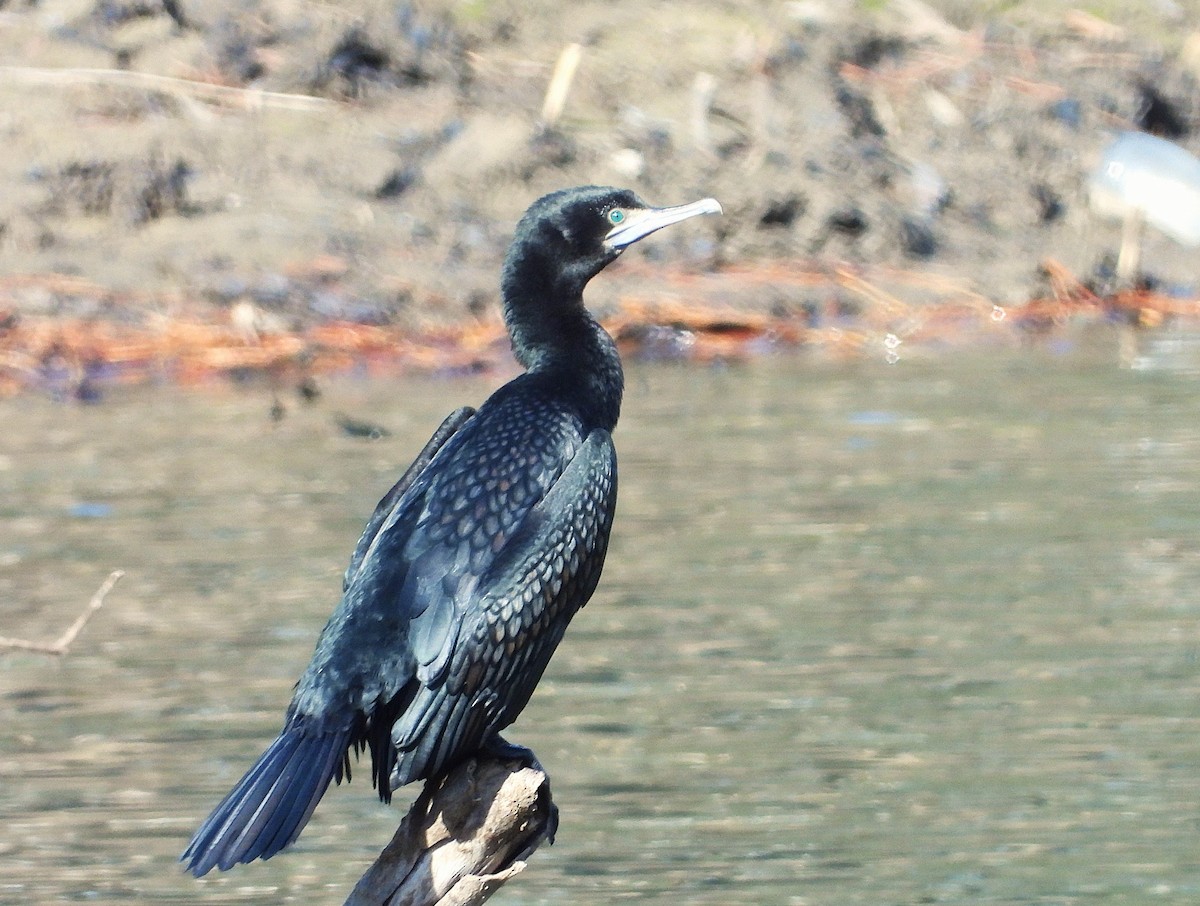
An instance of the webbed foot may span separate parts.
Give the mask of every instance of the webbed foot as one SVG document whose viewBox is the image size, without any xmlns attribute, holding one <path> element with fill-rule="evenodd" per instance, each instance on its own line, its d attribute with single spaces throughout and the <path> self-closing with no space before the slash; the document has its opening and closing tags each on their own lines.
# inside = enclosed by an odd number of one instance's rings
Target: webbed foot
<svg viewBox="0 0 1200 906">
<path fill-rule="evenodd" d="M 533 751 L 527 747 L 508 742 L 497 734 L 493 736 L 483 744 L 482 751 L 486 754 L 501 760 L 514 760 L 519 761 L 524 765 L 545 774 L 547 773 Z"/>
</svg>

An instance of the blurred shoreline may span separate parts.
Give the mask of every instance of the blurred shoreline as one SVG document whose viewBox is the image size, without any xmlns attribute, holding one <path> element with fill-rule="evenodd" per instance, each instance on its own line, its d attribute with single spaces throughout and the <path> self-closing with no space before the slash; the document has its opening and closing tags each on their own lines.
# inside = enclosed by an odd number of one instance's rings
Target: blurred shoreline
<svg viewBox="0 0 1200 906">
<path fill-rule="evenodd" d="M 1009 3 L 1002 14 L 955 2 L 691 4 L 687 17 L 629 2 L 578 4 L 567 18 L 555 4 L 347 3 L 333 7 L 282 3 L 155 4 L 109 1 L 20 4 L 0 11 L 0 94 L 8 153 L 0 169 L 0 393 L 15 393 L 60 372 L 120 381 L 179 379 L 223 371 L 344 370 L 353 356 L 399 368 L 454 371 L 507 366 L 496 279 L 512 225 L 532 198 L 566 184 L 627 184 L 656 204 L 716 195 L 727 214 L 641 248 L 589 290 L 589 302 L 632 355 L 693 361 L 734 360 L 798 347 L 887 357 L 891 347 L 1017 341 L 1084 318 L 1150 328 L 1196 318 L 1200 304 L 1193 252 L 1148 229 L 1134 287 L 1113 279 L 1122 226 L 1090 210 L 1086 179 L 1116 130 L 1148 130 L 1197 153 L 1200 3 L 1114 4 L 1107 20 L 1064 4 Z"/>
</svg>

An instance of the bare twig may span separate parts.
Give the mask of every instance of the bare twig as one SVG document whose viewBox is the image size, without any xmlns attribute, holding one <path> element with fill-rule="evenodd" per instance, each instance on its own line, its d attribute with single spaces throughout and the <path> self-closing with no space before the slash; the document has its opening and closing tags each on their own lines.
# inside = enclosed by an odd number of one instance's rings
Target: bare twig
<svg viewBox="0 0 1200 906">
<path fill-rule="evenodd" d="M 751 83 L 750 109 L 752 142 L 751 151 L 748 155 L 746 164 L 748 171 L 756 171 L 766 159 L 770 147 L 771 93 L 770 78 L 764 66 L 760 66 Z"/>
<path fill-rule="evenodd" d="M 114 570 L 94 593 L 86 608 L 58 639 L 51 643 L 40 643 L 0 636 L 0 651 L 9 650 L 28 651 L 58 656 L 66 655 L 71 645 L 95 612 L 101 608 L 107 595 L 124 575 L 123 570 Z"/>
<path fill-rule="evenodd" d="M 582 55 L 582 46 L 577 43 L 569 43 L 561 52 L 555 67 L 545 95 L 541 115 L 543 124 L 550 126 L 555 124 L 562 113 Z"/>
<path fill-rule="evenodd" d="M 400 825 L 394 837 L 352 892 L 345 906 L 478 906 L 506 882 L 525 868 L 526 860 L 546 838 L 552 840 L 558 813 L 551 800 L 548 778 L 541 770 L 488 756 L 477 756 L 451 771 L 444 779 L 430 780 Z"/>
<path fill-rule="evenodd" d="M 1113 43 L 1123 40 L 1126 34 L 1125 30 L 1118 26 L 1082 9 L 1070 9 L 1063 13 L 1062 20 L 1064 25 L 1070 30 L 1088 39 L 1105 43 Z"/>
<path fill-rule="evenodd" d="M 698 72 L 693 80 L 691 111 L 691 130 L 694 147 L 707 157 L 716 157 L 715 151 L 709 128 L 709 118 L 717 87 L 717 79 L 709 72 Z"/>
<path fill-rule="evenodd" d="M 110 84 L 163 92 L 248 109 L 270 108 L 306 112 L 315 112 L 328 109 L 334 102 L 324 98 L 223 85 L 136 71 L 98 68 L 47 68 L 12 66 L 2 66 L 0 70 L 0 78 L 6 81 L 45 85 Z"/>
<path fill-rule="evenodd" d="M 1139 271 L 1141 246 L 1144 229 L 1144 218 L 1142 212 L 1131 206 L 1126 212 L 1123 220 L 1122 235 L 1116 267 L 1116 276 L 1123 289 L 1135 283 Z"/>
</svg>

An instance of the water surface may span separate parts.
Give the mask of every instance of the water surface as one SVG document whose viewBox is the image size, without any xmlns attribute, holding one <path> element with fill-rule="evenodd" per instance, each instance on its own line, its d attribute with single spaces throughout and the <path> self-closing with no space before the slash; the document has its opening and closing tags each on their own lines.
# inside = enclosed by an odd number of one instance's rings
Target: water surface
<svg viewBox="0 0 1200 906">
<path fill-rule="evenodd" d="M 1193 902 L 1200 898 L 1200 531 L 1197 379 L 1191 372 L 1118 369 L 1114 357 L 1025 351 L 850 364 L 796 360 L 710 370 L 649 365 L 633 368 L 620 429 L 621 500 L 608 566 L 596 598 L 577 618 L 512 738 L 534 747 L 551 774 L 563 822 L 558 838 L 493 903 L 827 904 Z M 277 731 L 293 684 L 335 599 L 347 557 L 370 509 L 448 410 L 483 397 L 497 378 L 334 381 L 316 408 L 293 406 L 278 426 L 268 420 L 269 395 L 257 389 L 139 390 L 85 408 L 32 398 L 0 402 L 0 634 L 50 640 L 68 624 L 113 567 L 128 573 L 64 661 L 13 653 L 0 658 L 0 902 L 339 903 L 398 823 L 408 792 L 384 809 L 362 779 L 328 793 L 296 848 L 273 860 L 195 882 L 175 862 L 193 829 Z M 332 411 L 371 418 L 393 434 L 373 443 L 340 432 Z"/>
</svg>

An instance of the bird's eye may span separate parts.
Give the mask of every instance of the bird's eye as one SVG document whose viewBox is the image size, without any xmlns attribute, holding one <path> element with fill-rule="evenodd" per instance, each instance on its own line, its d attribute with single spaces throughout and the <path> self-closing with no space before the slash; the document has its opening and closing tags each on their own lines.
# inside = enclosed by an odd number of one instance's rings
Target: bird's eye
<svg viewBox="0 0 1200 906">
<path fill-rule="evenodd" d="M 607 215 L 609 222 L 614 225 L 618 225 L 622 223 L 626 216 L 624 211 L 620 209 L 612 209 Z"/>
</svg>

